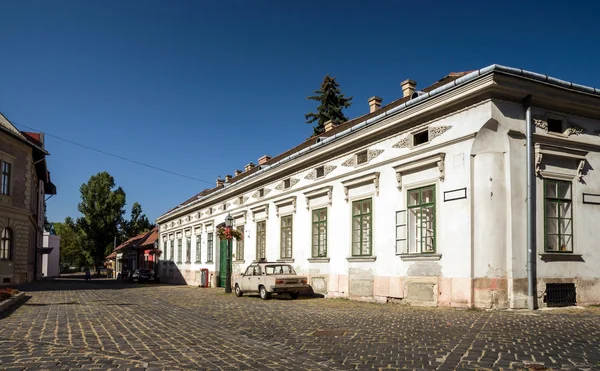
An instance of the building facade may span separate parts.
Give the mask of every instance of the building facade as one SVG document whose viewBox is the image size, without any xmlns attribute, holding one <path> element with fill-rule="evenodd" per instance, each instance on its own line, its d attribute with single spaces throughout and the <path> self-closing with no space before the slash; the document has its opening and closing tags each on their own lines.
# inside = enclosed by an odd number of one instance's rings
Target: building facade
<svg viewBox="0 0 600 371">
<path fill-rule="evenodd" d="M 412 305 L 492 308 L 527 308 L 527 197 L 526 104 L 531 104 L 535 169 L 535 215 L 537 304 L 543 307 L 556 285 L 566 284 L 577 304 L 600 304 L 600 254 L 594 243 L 600 238 L 595 222 L 600 212 L 600 91 L 523 70 L 494 65 L 472 72 L 451 74 L 421 91 L 411 79 L 402 83 L 403 97 L 382 107 L 380 97 L 370 98 L 368 114 L 338 125 L 328 124 L 325 132 L 276 157 L 266 157 L 219 181 L 215 188 L 203 191 L 158 218 L 163 281 L 199 285 L 200 269 L 209 269 L 213 286 L 224 284 L 225 243 L 216 239 L 216 229 L 230 213 L 244 238 L 233 246 L 233 273 L 240 274 L 250 262 L 263 258 L 291 263 L 298 273 L 308 275 L 314 291 L 333 297 L 404 303 Z"/>
<path fill-rule="evenodd" d="M 44 215 L 44 199 L 46 194 L 56 194 L 56 188 L 51 182 L 45 158 L 48 153 L 44 148 L 44 136 L 40 133 L 21 132 L 5 117 L 0 113 L 0 231 L 1 235 L 0 252 L 0 284 L 5 285 L 30 282 L 40 277 L 42 270 L 42 254 L 49 252 L 43 248 Z"/>
<path fill-rule="evenodd" d="M 44 230 L 43 235 L 43 248 L 49 252 L 42 255 L 42 277 L 58 277 L 60 274 L 60 236 L 52 234 Z"/>
</svg>

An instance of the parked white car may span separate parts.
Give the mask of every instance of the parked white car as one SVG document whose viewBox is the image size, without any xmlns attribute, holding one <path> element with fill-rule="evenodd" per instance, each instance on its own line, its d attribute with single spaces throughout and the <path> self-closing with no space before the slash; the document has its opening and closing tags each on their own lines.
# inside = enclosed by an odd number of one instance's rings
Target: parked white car
<svg viewBox="0 0 600 371">
<path fill-rule="evenodd" d="M 292 266 L 288 264 L 273 262 L 258 262 L 250 265 L 243 274 L 234 281 L 235 295 L 240 297 L 245 293 L 249 293 L 258 292 L 263 300 L 269 299 L 272 293 L 288 293 L 293 299 L 297 299 L 302 291 L 310 291 L 311 287 L 308 283 L 308 277 L 297 275 Z"/>
</svg>

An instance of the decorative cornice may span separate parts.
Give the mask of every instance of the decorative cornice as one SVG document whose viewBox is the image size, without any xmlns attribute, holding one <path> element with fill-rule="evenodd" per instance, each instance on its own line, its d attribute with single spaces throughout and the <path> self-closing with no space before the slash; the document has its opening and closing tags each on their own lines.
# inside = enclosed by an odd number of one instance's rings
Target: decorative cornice
<svg viewBox="0 0 600 371">
<path fill-rule="evenodd" d="M 367 149 L 367 162 L 360 164 L 360 165 L 364 165 L 369 163 L 370 161 L 385 151 L 382 149 Z M 350 167 L 354 167 L 359 166 L 359 164 L 357 164 L 357 154 L 355 153 L 342 163 L 342 166 Z"/>
<path fill-rule="evenodd" d="M 407 163 L 393 167 L 396 172 L 396 177 L 398 185 L 398 190 L 402 190 L 402 179 L 403 173 L 409 171 L 427 166 L 437 166 L 439 173 L 439 180 L 444 182 L 445 176 L 445 168 L 444 163 L 445 157 L 445 153 L 439 153 L 434 155 L 419 159 L 411 161 Z"/>
<path fill-rule="evenodd" d="M 580 135 L 585 133 L 585 130 L 581 127 L 575 124 L 571 123 L 569 123 L 569 127 L 566 129 L 565 133 L 570 136 L 571 135 Z"/>
<path fill-rule="evenodd" d="M 282 180 L 275 188 L 275 189 L 281 191 L 285 189 L 285 180 Z M 300 180 L 296 178 L 290 178 L 290 187 L 287 189 L 291 188 L 299 182 Z"/>
<path fill-rule="evenodd" d="M 330 207 L 332 204 L 332 194 L 333 186 L 328 186 L 326 187 L 304 193 L 305 198 L 306 202 L 306 209 L 309 210 L 310 206 L 310 200 L 313 198 L 318 197 L 323 195 L 327 195 L 328 197 L 328 203 Z"/>
<path fill-rule="evenodd" d="M 539 128 L 543 130 L 548 130 L 548 125 L 546 119 L 539 117 L 534 117 L 533 120 L 534 125 Z"/>
<path fill-rule="evenodd" d="M 250 198 L 246 196 L 245 195 L 242 199 L 242 201 L 240 204 L 239 197 L 234 200 L 233 203 L 234 205 L 239 206 L 244 203 Z"/>
<path fill-rule="evenodd" d="M 258 190 L 252 194 L 252 197 L 258 199 L 260 199 L 264 197 L 269 193 L 271 192 L 271 189 L 267 188 L 263 188 L 263 196 L 260 196 L 260 190 Z"/>
<path fill-rule="evenodd" d="M 428 128 L 429 132 L 429 139 L 430 141 L 439 136 L 440 136 L 447 131 L 451 129 L 452 126 L 431 126 Z"/>
<path fill-rule="evenodd" d="M 357 178 L 350 179 L 342 182 L 344 189 L 344 197 L 346 202 L 350 201 L 349 200 L 349 189 L 353 187 L 359 186 L 359 185 L 372 182 L 374 186 L 376 196 L 379 196 L 379 184 L 380 172 L 373 172 L 373 173 L 357 177 Z"/>
<path fill-rule="evenodd" d="M 324 165 L 324 173 L 323 177 L 321 177 L 318 179 L 325 177 L 335 169 L 338 168 L 336 167 L 338 166 L 326 164 L 328 165 Z M 317 179 L 316 174 L 316 168 L 313 168 L 305 177 L 305 179 L 312 180 L 313 180 Z"/>
<path fill-rule="evenodd" d="M 405 137 L 398 142 L 393 145 L 392 147 L 395 148 L 410 148 L 410 140 L 411 136 L 410 135 L 406 135 Z"/>
<path fill-rule="evenodd" d="M 279 216 L 279 208 L 286 205 L 291 204 L 293 209 L 293 213 L 297 212 L 296 211 L 296 203 L 297 197 L 293 196 L 288 198 L 276 201 L 274 203 L 276 210 L 276 216 L 280 217 Z"/>
</svg>

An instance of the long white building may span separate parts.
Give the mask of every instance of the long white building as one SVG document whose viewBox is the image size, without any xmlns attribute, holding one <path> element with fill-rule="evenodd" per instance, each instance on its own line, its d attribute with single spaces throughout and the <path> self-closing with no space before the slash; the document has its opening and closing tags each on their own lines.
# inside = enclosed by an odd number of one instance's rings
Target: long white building
<svg viewBox="0 0 600 371">
<path fill-rule="evenodd" d="M 369 113 L 337 126 L 328 124 L 327 131 L 274 158 L 265 157 L 217 183 L 217 187 L 202 192 L 159 217 L 162 281 L 200 285 L 204 268 L 211 285 L 224 284 L 225 249 L 216 236 L 216 229 L 230 212 L 245 238 L 234 244 L 234 275 L 242 273 L 247 265 L 260 258 L 288 262 L 300 273 L 308 275 L 314 291 L 333 297 L 407 303 L 413 305 L 500 308 L 527 308 L 528 291 L 526 110 L 530 106 L 535 190 L 535 223 L 531 230 L 536 241 L 532 281 L 537 283 L 534 295 L 539 306 L 573 303 L 584 305 L 600 303 L 600 227 L 600 90 L 522 70 L 494 65 L 476 71 L 450 74 L 429 88 L 419 90 L 411 79 L 402 83 L 403 97 L 383 107 L 379 97 L 369 99 Z"/>
</svg>

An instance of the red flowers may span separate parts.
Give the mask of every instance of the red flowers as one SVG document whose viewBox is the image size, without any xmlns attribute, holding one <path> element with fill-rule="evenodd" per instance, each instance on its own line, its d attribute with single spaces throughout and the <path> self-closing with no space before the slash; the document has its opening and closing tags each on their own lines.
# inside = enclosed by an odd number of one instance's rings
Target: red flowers
<svg viewBox="0 0 600 371">
<path fill-rule="evenodd" d="M 220 227 L 222 228 L 218 228 L 217 233 L 217 237 L 218 235 L 219 239 L 226 240 L 230 240 L 234 238 L 237 240 L 239 240 L 243 238 L 243 234 L 239 231 L 235 229 L 226 227 L 224 228 Z"/>
</svg>

